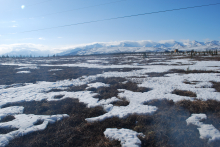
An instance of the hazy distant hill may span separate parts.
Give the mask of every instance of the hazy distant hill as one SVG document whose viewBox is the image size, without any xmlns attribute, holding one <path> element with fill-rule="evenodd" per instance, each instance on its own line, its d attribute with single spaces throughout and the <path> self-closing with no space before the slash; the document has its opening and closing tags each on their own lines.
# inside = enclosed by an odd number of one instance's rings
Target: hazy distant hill
<svg viewBox="0 0 220 147">
<path fill-rule="evenodd" d="M 82 46 L 78 47 L 70 48 L 63 52 L 58 55 L 80 55 L 99 54 L 117 53 L 124 52 L 153 52 L 157 51 L 158 52 L 167 50 L 170 51 L 175 49 L 186 50 L 190 50 L 194 49 L 195 50 L 220 49 L 220 41 L 210 41 L 204 42 L 192 41 L 188 41 L 178 42 L 173 40 L 156 42 L 150 41 L 146 40 L 148 41 L 125 41 L 110 43 L 96 43 Z"/>
</svg>

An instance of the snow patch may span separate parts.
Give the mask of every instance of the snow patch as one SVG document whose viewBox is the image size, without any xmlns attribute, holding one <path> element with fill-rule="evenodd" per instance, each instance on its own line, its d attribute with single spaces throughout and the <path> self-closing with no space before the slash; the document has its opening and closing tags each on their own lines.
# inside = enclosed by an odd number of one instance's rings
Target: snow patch
<svg viewBox="0 0 220 147">
<path fill-rule="evenodd" d="M 111 85 L 99 82 L 97 82 L 95 83 L 87 84 L 88 86 L 86 89 L 93 87 L 95 88 L 104 87 L 109 87 Z"/>
<path fill-rule="evenodd" d="M 19 115 L 14 115 L 15 119 L 11 121 L 2 123 L 0 123 L 0 128 L 17 128 L 18 130 L 13 131 L 6 134 L 0 134 L 0 146 L 6 146 L 9 142 L 11 140 L 17 137 L 23 136 L 29 133 L 36 131 L 44 130 L 47 126 L 50 123 L 54 123 L 64 118 L 69 116 L 65 114 L 63 115 L 53 115 L 49 116 L 43 115 L 38 115 L 28 114 L 30 115 L 22 114 L 17 114 Z M 39 120 L 43 121 L 43 123 L 38 125 L 33 125 Z"/>
<path fill-rule="evenodd" d="M 16 73 L 32 73 L 29 71 L 19 71 Z"/>
<path fill-rule="evenodd" d="M 198 129 L 200 134 L 200 138 L 203 139 L 209 139 L 208 142 L 209 143 L 216 140 L 220 140 L 220 131 L 215 128 L 212 124 L 205 124 L 201 122 L 200 121 L 204 119 L 208 119 L 207 118 L 206 114 L 202 114 L 203 113 L 199 114 L 192 114 L 191 117 L 190 117 L 186 120 L 187 124 L 187 125 L 191 124 L 195 125 L 199 127 Z"/>
<path fill-rule="evenodd" d="M 49 69 L 51 70 L 47 70 L 50 71 L 59 71 L 64 69 Z"/>
<path fill-rule="evenodd" d="M 138 133 L 134 131 L 127 129 L 121 128 L 123 129 L 111 128 L 107 128 L 104 133 L 105 137 L 113 140 L 119 140 L 121 143 L 122 147 L 139 147 L 141 146 L 141 142 L 138 137 L 138 135 L 144 136 L 143 135 L 142 133 Z"/>
</svg>

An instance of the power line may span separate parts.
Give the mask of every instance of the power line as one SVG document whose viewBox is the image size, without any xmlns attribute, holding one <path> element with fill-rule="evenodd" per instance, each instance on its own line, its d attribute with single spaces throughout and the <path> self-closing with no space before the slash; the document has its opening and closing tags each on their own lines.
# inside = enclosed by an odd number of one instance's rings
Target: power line
<svg viewBox="0 0 220 147">
<path fill-rule="evenodd" d="M 187 7 L 172 9 L 164 10 L 160 11 L 150 12 L 138 14 L 130 15 L 126 16 L 116 17 L 112 18 L 104 19 L 97 20 L 84 22 L 72 24 L 60 26 L 47 28 L 33 30 L 21 32 L 17 32 L 20 33 L 26 33 L 30 32 L 39 31 L 45 30 L 58 28 L 72 26 L 86 24 L 98 22 L 113 20 L 127 18 L 139 16 L 154 14 L 161 13 L 169 12 L 174 11 L 189 9 L 204 7 L 209 6 L 219 5 L 220 3 L 216 3 L 212 4 L 202 5 Z"/>
<path fill-rule="evenodd" d="M 128 1 L 126 0 L 118 0 L 120 1 L 116 1 L 105 3 L 95 5 L 84 7 L 74 9 L 63 11 L 51 13 L 38 16 L 33 17 L 33 18 L 42 17 L 50 15 L 52 15 L 56 14 L 69 12 L 83 9 L 95 7 L 106 5 L 120 2 L 124 1 Z"/>
</svg>

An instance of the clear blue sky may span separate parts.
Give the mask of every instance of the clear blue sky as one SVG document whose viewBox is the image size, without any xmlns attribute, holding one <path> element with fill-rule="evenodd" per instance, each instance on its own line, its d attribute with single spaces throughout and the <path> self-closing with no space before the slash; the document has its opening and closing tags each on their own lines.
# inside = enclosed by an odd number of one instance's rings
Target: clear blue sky
<svg viewBox="0 0 220 147">
<path fill-rule="evenodd" d="M 206 39 L 215 40 L 220 40 L 220 21 L 219 17 L 220 13 L 220 5 L 184 10 L 148 15 L 101 22 L 80 25 L 46 30 L 26 33 L 15 33 L 26 31 L 59 26 L 77 23 L 89 21 L 135 14 L 171 9 L 176 8 L 207 4 L 220 2 L 219 0 L 125 0 L 123 1 L 95 7 L 89 7 L 91 6 L 118 1 L 120 0 L 5 0 L 0 2 L 0 45 L 3 44 L 28 43 L 39 44 L 55 47 L 60 47 L 68 45 L 72 45 L 96 42 L 106 42 L 128 40 L 138 41 L 139 40 L 149 40 L 156 41 L 173 39 L 177 41 L 184 39 L 203 41 Z M 52 15 L 47 15 L 49 14 L 62 11 L 72 10 L 75 9 L 79 9 L 63 13 L 59 13 Z M 24 9 L 21 8 L 22 5 L 26 5 Z"/>
</svg>

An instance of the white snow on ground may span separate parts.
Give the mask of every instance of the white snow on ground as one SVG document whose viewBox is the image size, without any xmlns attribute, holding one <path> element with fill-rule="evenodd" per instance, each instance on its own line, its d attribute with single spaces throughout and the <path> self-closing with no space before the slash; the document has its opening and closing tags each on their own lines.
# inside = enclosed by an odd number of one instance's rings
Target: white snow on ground
<svg viewBox="0 0 220 147">
<path fill-rule="evenodd" d="M 103 87 L 109 87 L 111 85 L 99 82 L 95 82 L 97 83 L 86 84 L 88 85 L 87 89 L 92 87 L 96 88 Z"/>
<path fill-rule="evenodd" d="M 33 69 L 38 69 L 38 67 L 36 66 L 27 66 L 23 67 L 15 68 L 17 69 L 28 69 L 26 68 Z"/>
<path fill-rule="evenodd" d="M 143 136 L 143 134 L 142 133 L 138 133 L 134 131 L 127 129 L 123 129 L 111 128 L 107 128 L 104 133 L 105 137 L 113 140 L 119 140 L 121 143 L 122 147 L 137 147 L 141 146 L 141 142 L 137 136 L 139 135 Z"/>
<path fill-rule="evenodd" d="M 97 106 L 102 106 L 107 113 L 97 117 L 85 119 L 89 122 L 101 121 L 107 118 L 116 117 L 125 118 L 134 113 L 143 115 L 152 114 L 157 110 L 157 107 L 153 106 L 144 105 L 144 103 L 153 99 L 163 99 L 165 98 L 177 101 L 185 99 L 193 100 L 194 98 L 172 94 L 172 91 L 176 89 L 183 90 L 189 90 L 196 93 L 198 98 L 203 100 L 212 99 L 220 100 L 220 93 L 216 92 L 214 88 L 209 88 L 213 85 L 210 81 L 220 82 L 219 73 L 178 74 L 168 74 L 163 77 L 147 77 L 147 73 L 156 72 L 165 72 L 171 69 L 182 69 L 186 70 L 189 66 L 189 70 L 209 70 L 220 71 L 220 61 L 193 61 L 192 65 L 178 66 L 164 65 L 146 65 L 142 66 L 138 65 L 104 65 L 81 63 L 83 64 L 69 64 L 53 65 L 43 64 L 37 66 L 63 66 L 78 67 L 101 68 L 142 68 L 144 69 L 125 72 L 105 72 L 101 74 L 90 76 L 83 76 L 77 79 L 59 81 L 55 82 L 38 82 L 35 84 L 30 84 L 19 87 L 10 87 L 6 89 L 4 84 L 1 86 L 0 93 L 0 106 L 13 102 L 32 101 L 40 101 L 44 99 L 51 101 L 56 101 L 68 98 L 77 98 L 81 102 L 85 103 L 89 108 Z M 98 94 L 90 91 L 67 92 L 65 89 L 69 86 L 78 86 L 86 84 L 90 87 L 108 86 L 107 84 L 101 83 L 91 83 L 99 77 L 123 77 L 129 79 L 135 77 L 134 80 L 144 76 L 146 78 L 137 81 L 140 83 L 138 86 L 151 88 L 152 90 L 143 93 L 139 92 L 134 92 L 124 89 L 119 90 L 120 92 L 118 96 L 124 98 L 130 102 L 128 106 L 114 106 L 110 103 L 121 100 L 119 98 L 113 97 L 106 100 L 100 100 L 92 97 Z M 18 125 L 20 121 L 19 116 L 30 119 L 31 115 L 20 114 L 23 109 L 22 107 L 10 107 L 8 108 L 0 109 L 0 115 L 2 118 L 10 114 L 16 116 L 16 119 L 10 122 L 16 121 Z M 31 123 L 26 124 L 26 126 L 30 126 L 32 132 L 38 126 L 33 126 L 33 123 L 38 119 L 42 119 L 46 121 L 37 129 L 45 128 L 49 118 L 33 115 L 33 120 L 30 120 Z M 5 63 L 3 65 L 15 65 L 27 67 L 35 64 Z M 171 59 L 172 64 L 181 62 L 185 64 L 192 61 L 185 59 L 172 61 Z M 8 133 L 9 137 L 2 136 L 1 139 L 7 143 L 10 139 L 10 133 L 13 135 L 13 131 Z M 57 92 L 46 92 L 54 88 L 63 90 L 65 91 Z M 182 83 L 187 80 L 188 82 L 199 81 L 195 85 Z M 55 95 L 65 95 L 60 99 L 55 99 Z M 3 127 L 11 122 L 1 123 L 0 127 Z M 14 127 L 21 128 L 17 126 L 14 125 Z M 125 135 L 127 133 L 124 129 Z"/>
<path fill-rule="evenodd" d="M 92 63 L 103 62 L 103 60 L 88 60 L 86 61 L 91 63 L 92 61 Z"/>
<path fill-rule="evenodd" d="M 22 114 L 23 112 L 24 107 L 20 106 L 11 106 L 13 107 L 9 107 L 0 109 L 0 120 L 8 115 Z"/>
<path fill-rule="evenodd" d="M 50 116 L 42 115 L 38 115 L 28 114 L 30 115 L 22 114 L 17 114 L 19 115 L 14 115 L 15 119 L 11 121 L 7 122 L 0 123 L 0 128 L 6 128 L 4 129 L 10 128 L 14 128 L 19 129 L 5 134 L 0 134 L 0 146 L 4 146 L 8 144 L 10 140 L 11 140 L 17 137 L 25 135 L 32 132 L 37 131 L 43 130 L 47 127 L 48 123 L 54 123 L 64 118 L 64 117 L 68 117 L 68 115 L 54 115 Z M 39 120 L 43 121 L 43 123 L 38 125 L 33 125 L 39 121 Z"/>
<path fill-rule="evenodd" d="M 220 82 L 219 73 L 202 73 L 200 74 L 182 74 L 184 75 L 176 74 L 167 74 L 168 77 L 151 77 L 145 78 L 145 81 L 137 86 L 152 88 L 152 90 L 146 93 L 135 93 L 127 90 L 126 89 L 124 93 L 120 93 L 120 97 L 126 96 L 128 100 L 129 99 L 133 99 L 134 96 L 140 100 L 138 101 L 144 101 L 144 100 L 148 101 L 154 99 L 165 99 L 163 98 L 171 99 L 175 101 L 177 101 L 185 99 L 193 100 L 193 98 L 185 96 L 181 96 L 173 94 L 172 95 L 172 91 L 176 89 L 181 90 L 191 91 L 195 93 L 196 93 L 197 97 L 203 100 L 212 99 L 220 100 L 220 93 L 216 92 L 214 88 L 210 88 L 212 84 L 209 82 L 212 81 Z M 182 83 L 186 80 L 189 81 L 199 81 L 199 83 L 194 84 L 196 85 Z"/>
<path fill-rule="evenodd" d="M 152 64 L 160 64 L 162 63 L 170 65 L 173 64 L 180 65 L 180 63 L 185 64 L 191 64 L 189 65 L 174 66 L 158 65 L 150 65 L 151 64 L 150 62 L 149 65 L 146 65 L 141 66 L 137 65 L 127 65 L 129 64 L 121 65 L 108 65 L 90 64 L 86 63 L 70 64 L 58 64 L 54 65 L 46 64 L 40 64 L 37 66 L 55 66 L 74 67 L 78 67 L 97 68 L 104 68 L 102 69 L 109 68 L 140 68 L 149 69 L 153 70 L 150 72 L 164 72 L 164 71 L 158 70 L 156 70 L 161 68 L 166 69 L 165 72 L 166 71 L 170 69 L 182 69 L 186 70 L 189 67 L 190 70 L 209 70 L 220 71 L 220 66 L 219 68 L 220 62 L 220 61 L 192 61 L 188 59 L 178 59 L 176 60 L 170 60 L 170 62 L 153 62 Z M 9 65 L 26 66 L 36 66 L 36 64 L 31 64 L 17 63 L 9 62 L 7 63 L 1 63 L 0 65 Z M 149 72 L 151 71 L 147 71 Z"/>
<path fill-rule="evenodd" d="M 50 71 L 59 71 L 64 69 L 49 69 L 51 70 L 47 70 Z"/>
<path fill-rule="evenodd" d="M 205 124 L 201 122 L 200 121 L 204 119 L 207 119 L 207 116 L 204 114 L 192 114 L 191 117 L 190 117 L 186 120 L 187 124 L 187 125 L 191 124 L 195 125 L 199 127 L 198 129 L 200 134 L 200 138 L 203 139 L 209 139 L 209 143 L 216 140 L 220 140 L 220 131 L 215 128 L 212 124 Z"/>
<path fill-rule="evenodd" d="M 19 71 L 16 73 L 32 73 L 29 71 Z"/>
</svg>

